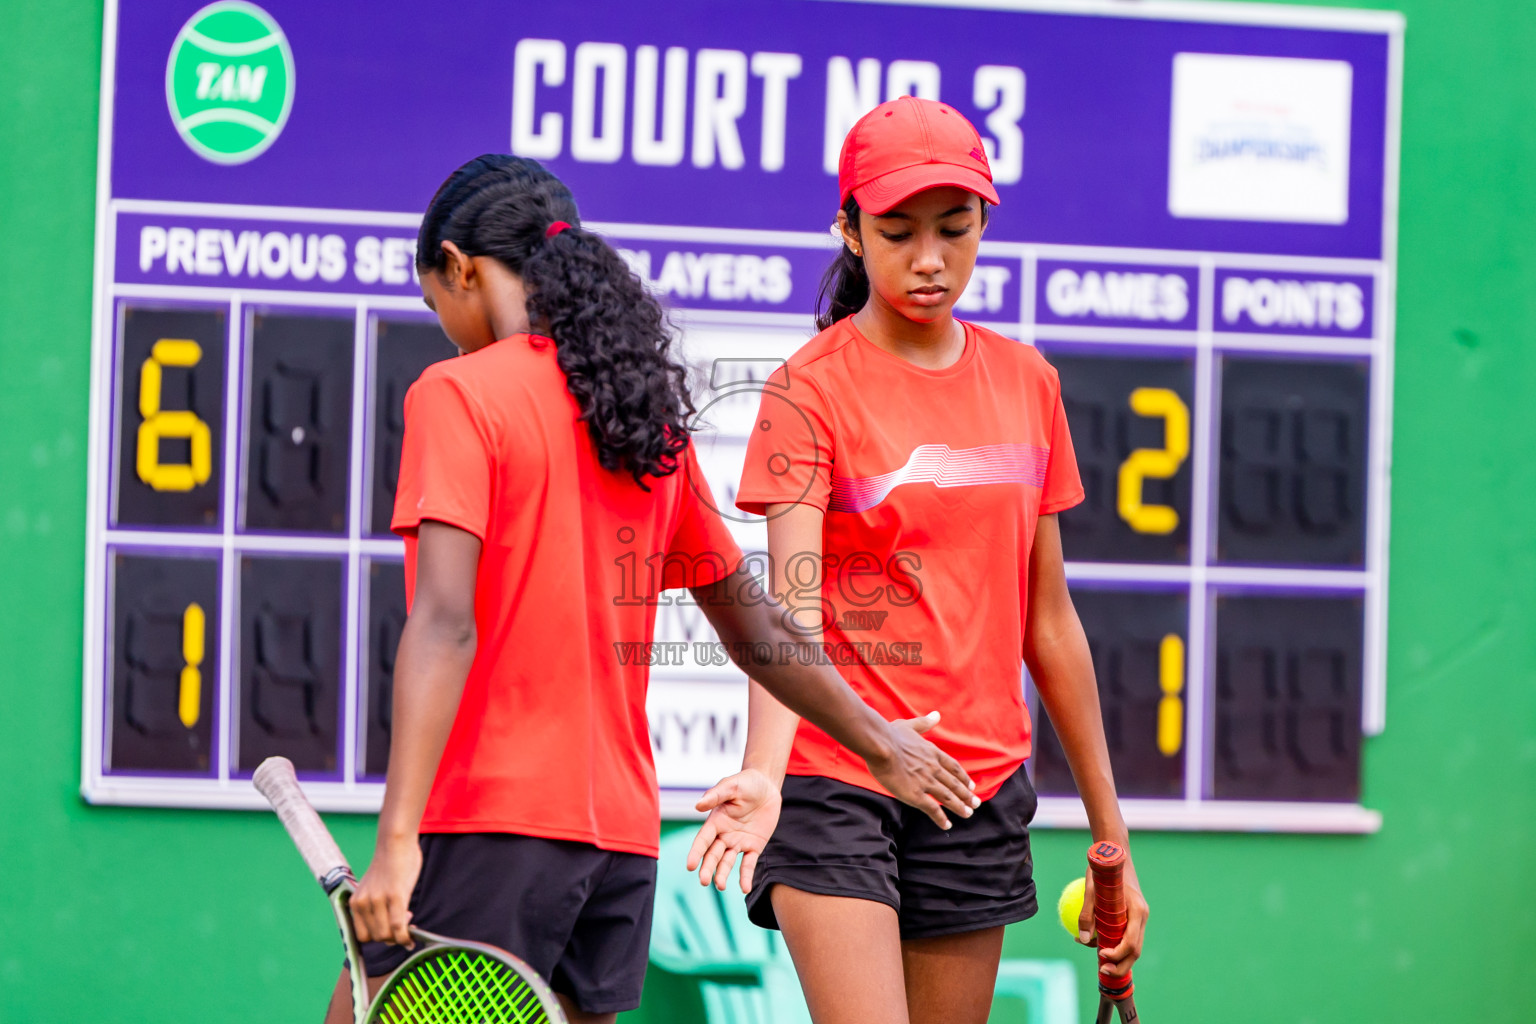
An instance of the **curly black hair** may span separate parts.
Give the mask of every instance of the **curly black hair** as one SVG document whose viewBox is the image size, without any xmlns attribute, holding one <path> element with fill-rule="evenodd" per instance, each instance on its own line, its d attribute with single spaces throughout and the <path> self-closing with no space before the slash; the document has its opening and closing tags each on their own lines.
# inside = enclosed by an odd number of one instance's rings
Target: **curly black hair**
<svg viewBox="0 0 1536 1024">
<path fill-rule="evenodd" d="M 437 191 L 422 220 L 415 257 L 419 273 L 444 269 L 447 260 L 441 243 L 451 240 L 465 255 L 494 257 L 521 278 L 526 289 L 530 323 L 555 341 L 558 362 L 595 445 L 600 465 L 611 471 L 627 470 L 644 489 L 646 477 L 663 477 L 676 471 L 689 438 L 688 423 L 695 410 L 687 389 L 685 367 L 671 356 L 673 338 L 663 310 L 616 251 L 598 235 L 581 229 L 576 204 L 568 187 L 535 160 L 489 153 L 460 166 Z M 559 220 L 572 226 L 548 238 L 546 231 Z"/>
</svg>

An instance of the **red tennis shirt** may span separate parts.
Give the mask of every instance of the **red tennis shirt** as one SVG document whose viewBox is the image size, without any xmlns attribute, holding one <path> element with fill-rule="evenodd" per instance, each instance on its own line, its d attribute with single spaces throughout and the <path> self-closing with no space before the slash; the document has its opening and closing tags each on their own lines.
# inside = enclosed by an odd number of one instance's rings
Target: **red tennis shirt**
<svg viewBox="0 0 1536 1024">
<path fill-rule="evenodd" d="M 942 711 L 941 723 L 927 736 L 966 766 L 982 798 L 989 798 L 1029 755 L 1032 731 L 1022 696 L 1023 625 L 1027 606 L 1029 557 L 1038 517 L 1072 507 L 1083 497 L 1055 372 L 1034 348 L 966 323 L 965 349 L 956 363 L 940 371 L 920 368 L 873 345 L 845 318 L 810 340 L 769 381 L 747 452 L 737 506 L 761 515 L 770 504 L 803 502 L 824 510 L 822 614 L 828 652 L 854 690 L 888 720 Z M 788 768 L 789 774 L 823 776 L 884 793 L 861 760 L 808 722 L 801 721 Z"/>
<path fill-rule="evenodd" d="M 657 855 L 659 835 L 659 801 L 646 712 L 647 659 L 620 656 L 621 645 L 651 642 L 659 592 L 672 587 L 707 585 L 734 571 L 742 555 L 716 511 L 690 445 L 680 470 L 639 487 L 628 472 L 603 470 L 549 339 L 517 334 L 469 355 L 435 364 L 410 388 L 405 401 L 405 432 L 392 528 L 405 538 L 407 600 L 414 597 L 417 525 L 428 518 L 466 530 L 483 541 L 476 585 L 477 650 L 421 824 L 421 832 L 504 832 L 590 843 L 603 849 Z"/>
</svg>

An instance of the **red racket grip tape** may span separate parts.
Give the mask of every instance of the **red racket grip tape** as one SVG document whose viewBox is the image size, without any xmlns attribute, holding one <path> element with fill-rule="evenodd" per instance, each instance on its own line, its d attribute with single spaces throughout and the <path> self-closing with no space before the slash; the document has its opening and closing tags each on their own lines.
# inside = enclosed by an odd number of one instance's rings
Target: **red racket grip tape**
<svg viewBox="0 0 1536 1024">
<path fill-rule="evenodd" d="M 1094 917 L 1100 965 L 1105 963 L 1104 951 L 1119 945 L 1126 929 L 1128 917 L 1122 881 L 1126 852 L 1120 845 L 1103 840 L 1091 846 L 1088 852 L 1088 859 L 1093 878 L 1095 894 Z M 1130 972 L 1115 981 L 1107 981 L 1104 975 L 1098 975 L 1101 994 L 1118 1001 L 1129 997 L 1135 989 Z"/>
</svg>

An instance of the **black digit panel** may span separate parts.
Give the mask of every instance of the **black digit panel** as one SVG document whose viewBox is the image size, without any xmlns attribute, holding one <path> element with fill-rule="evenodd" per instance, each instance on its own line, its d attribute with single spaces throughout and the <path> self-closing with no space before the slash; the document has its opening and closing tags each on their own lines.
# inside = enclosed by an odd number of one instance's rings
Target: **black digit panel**
<svg viewBox="0 0 1536 1024">
<path fill-rule="evenodd" d="M 1191 494 L 1190 446 L 1193 418 L 1193 359 L 1050 356 L 1060 376 L 1064 407 L 1085 492 L 1085 502 L 1059 516 L 1065 555 L 1069 560 L 1116 562 L 1188 562 Z"/>
<path fill-rule="evenodd" d="M 1352 802 L 1359 800 L 1363 627 L 1363 600 L 1357 597 L 1267 597 L 1222 595 L 1215 601 L 1216 659 L 1214 797 L 1228 799 L 1313 800 Z"/>
<path fill-rule="evenodd" d="M 1118 591 L 1075 586 L 1071 593 L 1092 653 L 1110 756 L 1118 791 L 1124 796 L 1181 797 L 1184 792 L 1185 703 L 1187 699 L 1187 598 L 1183 592 L 1151 591 Z M 1063 750 L 1041 704 L 1035 727 L 1035 786 L 1042 795 L 1073 795 L 1077 791 Z"/>
<path fill-rule="evenodd" d="M 117 477 L 113 519 L 117 526 L 218 527 L 222 471 L 227 315 L 224 310 L 160 310 L 127 306 L 122 311 L 117 396 Z"/>
<path fill-rule="evenodd" d="M 301 770 L 322 773 L 337 772 L 341 612 L 343 562 L 334 559 L 243 556 L 240 563 L 240 647 L 238 768 L 252 772 L 267 756 L 285 755 Z"/>
<path fill-rule="evenodd" d="M 377 324 L 376 366 L 372 416 L 373 453 L 371 479 L 371 533 L 389 534 L 404 431 L 404 397 L 410 386 L 429 365 L 458 354 L 436 323 L 381 320 Z"/>
<path fill-rule="evenodd" d="M 1227 356 L 1222 364 L 1221 470 L 1216 537 L 1218 561 L 1240 563 L 1341 566 L 1363 566 L 1365 539 L 1365 483 L 1368 422 L 1368 364 L 1364 361 L 1307 362 Z"/>
<path fill-rule="evenodd" d="M 110 562 L 113 575 L 108 768 L 115 771 L 128 770 L 208 773 L 213 770 L 211 754 L 218 659 L 220 568 L 219 556 L 157 556 L 117 553 Z"/>
<path fill-rule="evenodd" d="M 244 505 L 244 525 L 247 529 L 298 531 L 338 534 L 346 531 L 351 428 L 354 326 L 353 319 L 259 314 L 252 317 Z"/>
<path fill-rule="evenodd" d="M 367 693 L 363 708 L 364 766 L 362 774 L 382 779 L 386 772 L 390 742 L 394 667 L 397 648 L 406 617 L 404 567 L 401 562 L 375 561 L 370 564 L 368 628 L 365 655 L 367 678 Z"/>
</svg>

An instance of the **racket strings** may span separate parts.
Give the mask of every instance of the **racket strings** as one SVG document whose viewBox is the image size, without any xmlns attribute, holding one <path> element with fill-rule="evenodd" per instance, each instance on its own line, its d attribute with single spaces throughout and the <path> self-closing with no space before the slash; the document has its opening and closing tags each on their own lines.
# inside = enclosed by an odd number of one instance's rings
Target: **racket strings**
<svg viewBox="0 0 1536 1024">
<path fill-rule="evenodd" d="M 497 959 L 472 950 L 445 949 L 438 954 L 413 963 L 403 976 L 394 978 L 370 1019 L 381 1024 L 544 1024 L 550 1019 L 537 992 L 517 970 Z"/>
</svg>

